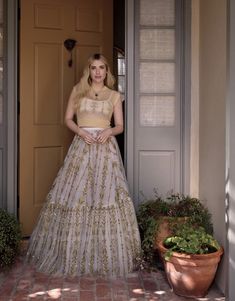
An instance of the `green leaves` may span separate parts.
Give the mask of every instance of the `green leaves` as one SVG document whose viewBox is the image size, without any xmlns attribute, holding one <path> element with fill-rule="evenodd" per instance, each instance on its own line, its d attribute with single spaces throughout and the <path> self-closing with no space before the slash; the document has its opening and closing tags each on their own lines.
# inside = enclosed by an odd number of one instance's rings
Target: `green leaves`
<svg viewBox="0 0 235 301">
<path fill-rule="evenodd" d="M 165 197 L 164 198 L 158 195 L 157 190 L 155 190 L 155 197 L 149 200 L 145 200 L 139 207 L 137 214 L 137 218 L 141 236 L 143 253 L 146 260 L 152 264 L 155 252 L 154 247 L 156 236 L 159 230 L 159 226 L 162 222 L 162 217 L 170 217 L 169 222 L 169 227 L 175 234 L 175 230 L 179 222 L 177 219 L 179 217 L 186 217 L 190 224 L 204 227 L 206 233 L 213 234 L 213 228 L 211 215 L 208 209 L 203 202 L 196 198 L 177 193 L 173 193 Z M 190 248 L 198 248 L 192 245 Z M 205 245 L 205 251 L 207 248 Z"/>
<path fill-rule="evenodd" d="M 214 239 L 212 235 L 208 234 L 203 227 L 199 227 L 188 224 L 184 224 L 179 226 L 176 232 L 176 236 L 169 237 L 164 240 L 164 245 L 168 250 L 165 255 L 165 259 L 168 261 L 173 251 L 174 252 L 190 254 L 206 254 L 214 252 L 220 248 L 219 243 Z"/>
</svg>

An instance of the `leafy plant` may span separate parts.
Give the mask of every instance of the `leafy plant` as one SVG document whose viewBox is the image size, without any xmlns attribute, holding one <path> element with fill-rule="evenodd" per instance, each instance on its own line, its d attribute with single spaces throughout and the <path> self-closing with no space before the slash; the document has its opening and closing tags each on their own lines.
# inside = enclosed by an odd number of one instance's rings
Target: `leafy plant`
<svg viewBox="0 0 235 301">
<path fill-rule="evenodd" d="M 211 215 L 207 208 L 199 199 L 188 196 L 181 194 L 170 194 L 164 198 L 158 195 L 157 191 L 155 191 L 155 198 L 150 200 L 145 201 L 140 205 L 137 213 L 137 217 L 142 243 L 142 248 L 144 256 L 146 261 L 151 263 L 153 260 L 155 252 L 154 247 L 156 235 L 158 231 L 159 225 L 163 217 L 167 216 L 171 219 L 170 226 L 173 233 L 174 233 L 177 223 L 177 217 L 186 217 L 189 223 L 205 228 L 206 232 L 212 235 L 213 233 L 213 227 L 211 219 Z"/>
<path fill-rule="evenodd" d="M 9 266 L 13 263 L 17 253 L 18 253 L 21 239 L 21 231 L 20 226 L 16 218 L 11 214 L 2 209 L 0 209 L 0 267 L 3 268 Z"/>
<path fill-rule="evenodd" d="M 187 223 L 178 226 L 174 236 L 169 237 L 164 240 L 163 244 L 168 250 L 164 256 L 166 260 L 169 260 L 173 252 L 183 253 L 190 254 L 205 254 L 212 253 L 220 249 L 220 246 L 216 239 L 214 239 L 212 235 L 208 234 L 203 227 L 194 226 L 189 223 Z"/>
</svg>

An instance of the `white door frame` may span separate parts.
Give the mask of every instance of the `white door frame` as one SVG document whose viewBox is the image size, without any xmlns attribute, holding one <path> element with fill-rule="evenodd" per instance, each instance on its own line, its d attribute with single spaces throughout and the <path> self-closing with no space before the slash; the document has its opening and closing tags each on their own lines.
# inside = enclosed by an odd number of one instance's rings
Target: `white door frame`
<svg viewBox="0 0 235 301">
<path fill-rule="evenodd" d="M 130 191 L 132 196 L 136 194 L 134 191 L 134 161 L 133 157 L 135 152 L 134 145 L 134 113 L 135 85 L 135 79 L 137 70 L 135 64 L 135 48 L 136 44 L 135 37 L 136 33 L 135 24 L 135 0 L 126 0 L 126 18 L 125 22 L 126 26 L 125 52 L 126 56 L 126 95 L 125 99 L 127 99 L 126 105 L 125 136 L 125 165 Z M 182 88 L 182 92 L 184 100 L 184 116 L 182 116 L 182 161 L 182 192 L 189 195 L 190 183 L 190 134 L 191 112 L 191 54 L 191 0 L 182 0 L 185 17 L 184 22 L 185 22 L 184 43 L 183 47 L 185 51 L 182 56 L 185 66 L 184 73 L 184 85 Z"/>
<path fill-rule="evenodd" d="M 126 33 L 125 42 L 126 71 L 126 95 L 125 99 L 127 99 L 125 111 L 125 118 L 126 116 L 125 125 L 125 156 L 124 154 L 125 161 L 124 163 L 125 167 L 131 195 L 135 194 L 133 190 L 134 184 L 134 162 L 133 158 L 134 150 L 134 108 L 135 82 L 134 80 L 136 71 L 134 62 L 135 62 L 134 50 L 135 40 L 134 41 L 135 33 L 135 11 L 134 0 L 126 0 L 126 17 L 125 24 L 126 28 L 125 33 Z"/>
</svg>

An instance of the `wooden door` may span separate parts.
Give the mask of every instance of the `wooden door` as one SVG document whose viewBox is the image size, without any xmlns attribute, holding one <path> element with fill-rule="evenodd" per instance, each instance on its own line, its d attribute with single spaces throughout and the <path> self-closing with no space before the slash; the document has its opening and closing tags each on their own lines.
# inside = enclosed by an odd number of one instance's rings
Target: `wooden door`
<svg viewBox="0 0 235 301">
<path fill-rule="evenodd" d="M 73 86 L 79 79 L 88 56 L 96 52 L 101 52 L 112 62 L 112 0 L 106 0 L 21 0 L 20 44 L 20 138 L 19 177 L 19 213 L 24 235 L 30 235 L 35 224 L 39 213 L 58 170 L 62 163 L 73 135 L 64 125 L 64 114 L 70 92 Z M 63 42 L 70 37 L 78 42 L 72 53 L 73 57 L 73 65 L 69 68 L 68 63 L 71 54 L 64 48 Z"/>
</svg>

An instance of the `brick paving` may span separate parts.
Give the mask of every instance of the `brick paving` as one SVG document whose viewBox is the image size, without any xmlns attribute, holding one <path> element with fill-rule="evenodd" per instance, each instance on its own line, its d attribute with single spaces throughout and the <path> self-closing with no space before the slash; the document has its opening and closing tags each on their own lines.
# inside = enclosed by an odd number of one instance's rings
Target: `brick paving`
<svg viewBox="0 0 235 301">
<path fill-rule="evenodd" d="M 171 290 L 165 278 L 163 271 L 148 272 L 142 271 L 133 273 L 124 278 L 111 279 L 96 277 L 81 277 L 67 278 L 51 276 L 36 272 L 33 267 L 23 262 L 23 258 L 19 258 L 12 269 L 6 273 L 0 273 L 0 301 L 7 301 L 51 300 L 70 301 L 157 301 L 176 301 L 183 300 L 224 301 L 225 299 L 219 291 L 214 287 L 210 290 L 208 295 L 204 298 L 200 298 L 196 299 L 180 297 L 174 294 Z"/>
<path fill-rule="evenodd" d="M 0 273 L 0 301 L 23 301 L 36 300 L 83 301 L 177 301 L 182 300 L 225 301 L 225 297 L 220 293 L 216 287 L 212 287 L 205 298 L 186 298 L 175 295 L 170 288 L 162 270 L 157 270 L 153 272 L 141 271 L 133 273 L 124 278 L 111 279 L 98 277 L 80 277 L 68 278 L 52 276 L 37 272 L 32 266 L 24 262 L 24 253 L 17 260 L 13 267 L 8 272 Z"/>
</svg>

